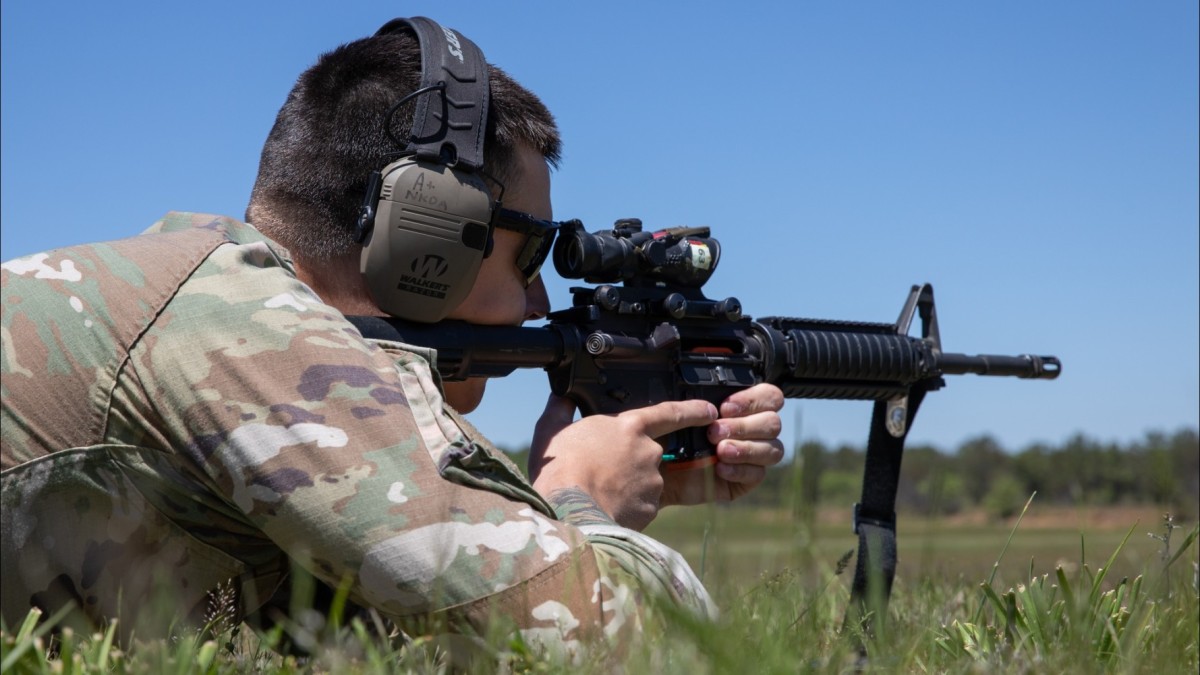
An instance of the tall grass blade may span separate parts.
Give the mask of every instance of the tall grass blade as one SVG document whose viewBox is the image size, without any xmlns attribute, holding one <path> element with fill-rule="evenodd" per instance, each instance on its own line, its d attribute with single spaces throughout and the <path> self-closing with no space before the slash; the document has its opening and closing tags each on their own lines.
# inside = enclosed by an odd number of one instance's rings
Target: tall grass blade
<svg viewBox="0 0 1200 675">
<path fill-rule="evenodd" d="M 208 673 L 216 672 L 215 663 L 214 663 L 217 652 L 217 643 L 210 640 L 204 643 L 198 651 L 196 657 L 196 662 L 199 672 Z"/>
<path fill-rule="evenodd" d="M 38 626 L 38 618 L 42 615 L 42 611 L 36 608 L 30 610 L 23 622 L 15 637 L 16 641 L 13 651 L 6 655 L 0 665 L 0 672 L 7 673 L 20 659 L 26 651 L 35 646 L 35 642 L 49 631 L 62 620 L 74 606 L 69 604 L 59 610 L 47 620 Z"/>
<path fill-rule="evenodd" d="M 22 642 L 29 641 L 32 634 L 43 612 L 42 610 L 35 607 L 29 611 L 17 632 L 15 638 L 17 642 Z"/>
<path fill-rule="evenodd" d="M 1125 546 L 1138 524 L 1135 522 L 1123 539 L 1110 556 L 1104 566 L 1098 570 L 1095 578 L 1092 583 L 1092 587 L 1089 597 L 1089 605 L 1095 606 L 1097 599 L 1100 595 L 1102 582 L 1116 560 L 1120 552 Z"/>
<path fill-rule="evenodd" d="M 113 619 L 107 629 L 100 647 L 96 662 L 97 669 L 102 671 L 108 669 L 108 661 L 118 622 L 118 619 Z"/>
<path fill-rule="evenodd" d="M 1029 498 L 1022 509 L 996 561 L 994 562 L 991 573 L 986 584 L 989 589 L 993 583 L 999 568 L 1000 563 L 1009 547 L 1021 522 L 1037 493 L 1035 490 Z M 976 624 L 983 609 L 982 603 L 978 608 L 972 622 Z"/>
<path fill-rule="evenodd" d="M 1006 608 L 1002 600 L 992 587 L 988 584 L 984 583 L 979 585 L 987 600 L 990 601 L 1000 615 L 1003 616 L 1006 611 Z M 971 623 L 975 623 L 977 620 Z"/>
<path fill-rule="evenodd" d="M 995 576 L 998 571 L 999 565 L 1009 547 L 1022 520 L 1037 493 L 1035 490 L 1025 504 L 1006 540 L 1005 544 L 999 556 L 993 566 L 991 574 L 987 583 L 991 585 L 994 581 Z"/>
<path fill-rule="evenodd" d="M 1058 566 L 1056 569 L 1056 574 L 1059 584 L 1059 585 L 1063 592 L 1065 600 L 1068 606 L 1074 608 L 1075 606 L 1075 596 L 1070 584 L 1062 567 Z"/>
<path fill-rule="evenodd" d="M 1185 538 L 1175 552 L 1164 565 L 1164 569 L 1171 566 L 1175 561 L 1183 555 L 1200 534 L 1200 524 L 1199 522 Z"/>
</svg>

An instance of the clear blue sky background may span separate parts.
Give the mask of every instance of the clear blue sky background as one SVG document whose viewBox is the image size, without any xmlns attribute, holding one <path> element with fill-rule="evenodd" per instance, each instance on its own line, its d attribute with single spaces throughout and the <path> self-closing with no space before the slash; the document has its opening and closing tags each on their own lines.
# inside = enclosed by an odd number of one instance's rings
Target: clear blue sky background
<svg viewBox="0 0 1200 675">
<path fill-rule="evenodd" d="M 1197 3 L 1193 0 L 1142 2 L 518 2 L 39 2 L 6 0 L 2 6 L 2 258 L 80 242 L 130 236 L 170 209 L 242 215 L 256 169 L 259 148 L 291 84 L 320 52 L 371 32 L 394 15 L 427 15 L 468 35 L 495 62 L 542 96 L 557 116 L 566 141 L 565 160 L 554 178 L 556 216 L 581 218 L 594 230 L 620 217 L 639 216 L 651 227 L 709 224 L 725 246 L 721 267 L 706 289 L 713 297 L 738 296 L 750 314 L 894 321 L 911 283 L 934 283 L 945 349 L 973 353 L 1053 353 L 1066 364 L 1058 382 L 1038 382 L 960 377 L 928 399 L 910 440 L 948 449 L 986 432 L 1014 451 L 1034 442 L 1060 443 L 1075 433 L 1126 443 L 1149 431 L 1198 426 L 1200 378 Z M 496 383 L 474 421 L 499 444 L 525 444 L 545 397 L 544 375 L 530 372 Z M 785 439 L 863 444 L 870 407 L 867 403 L 792 401 L 786 410 Z M 551 298 L 562 306 L 570 283 L 551 279 Z"/>
</svg>

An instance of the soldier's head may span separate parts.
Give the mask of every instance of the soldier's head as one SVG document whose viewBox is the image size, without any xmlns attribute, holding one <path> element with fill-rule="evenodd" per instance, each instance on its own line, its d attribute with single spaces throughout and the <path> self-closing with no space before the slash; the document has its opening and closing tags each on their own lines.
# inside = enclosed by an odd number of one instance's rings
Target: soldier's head
<svg viewBox="0 0 1200 675">
<path fill-rule="evenodd" d="M 359 250 L 353 233 L 370 173 L 382 168 L 400 151 L 384 132 L 384 121 L 391 106 L 420 86 L 421 54 L 418 40 L 410 31 L 356 40 L 324 54 L 300 76 L 289 94 L 264 145 L 246 219 L 264 233 L 310 261 L 327 260 Z M 559 160 L 561 140 L 553 118 L 541 100 L 497 67 L 489 65 L 490 103 L 487 113 L 484 172 L 508 186 L 521 182 L 517 149 L 525 144 L 553 166 Z M 405 138 L 412 125 L 413 105 L 396 113 L 391 125 L 397 138 Z"/>
<path fill-rule="evenodd" d="M 354 233 L 371 172 L 383 169 L 401 150 L 383 129 L 390 108 L 421 85 L 421 45 L 413 32 L 404 31 L 354 41 L 327 53 L 299 77 L 282 108 L 265 143 L 246 218 L 262 232 L 288 248 L 296 261 L 297 275 L 331 305 L 347 314 L 381 314 L 357 269 L 362 249 Z M 483 173 L 503 186 L 504 207 L 546 220 L 552 218 L 548 169 L 559 161 L 561 141 L 553 118 L 541 100 L 496 67 L 489 65 L 489 102 L 485 132 Z M 550 306 L 541 277 L 532 279 L 517 265 L 529 245 L 526 236 L 496 227 L 489 256 L 483 260 L 470 292 L 446 316 L 479 324 L 512 325 L 545 315 Z M 446 400 L 459 411 L 470 412 L 483 397 L 484 379 L 445 383 Z M 393 136 L 404 140 L 412 126 L 414 105 L 401 108 L 391 121 Z"/>
</svg>

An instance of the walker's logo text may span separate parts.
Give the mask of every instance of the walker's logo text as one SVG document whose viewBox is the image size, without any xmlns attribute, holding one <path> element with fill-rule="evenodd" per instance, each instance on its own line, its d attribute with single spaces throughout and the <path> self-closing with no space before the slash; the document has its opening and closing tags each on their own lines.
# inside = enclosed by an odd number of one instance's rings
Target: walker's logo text
<svg viewBox="0 0 1200 675">
<path fill-rule="evenodd" d="M 448 270 L 449 266 L 445 258 L 432 254 L 412 259 L 409 267 L 413 275 L 401 273 L 397 290 L 440 299 L 444 299 L 449 288 L 449 284 L 439 283 L 433 280 L 443 277 Z"/>
<path fill-rule="evenodd" d="M 442 30 L 449 44 L 447 45 L 450 53 L 457 58 L 460 63 L 464 61 L 463 55 L 461 49 L 461 45 L 456 34 L 452 31 L 442 26 Z"/>
</svg>

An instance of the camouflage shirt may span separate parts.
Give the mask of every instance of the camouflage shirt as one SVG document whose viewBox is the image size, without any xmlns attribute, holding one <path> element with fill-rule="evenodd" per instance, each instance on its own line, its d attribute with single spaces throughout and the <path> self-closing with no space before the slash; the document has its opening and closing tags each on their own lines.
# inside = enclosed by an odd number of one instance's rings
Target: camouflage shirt
<svg viewBox="0 0 1200 675">
<path fill-rule="evenodd" d="M 454 631 L 485 631 L 497 616 L 511 622 L 529 638 L 562 646 L 608 637 L 617 640 L 639 630 L 652 597 L 664 597 L 706 616 L 715 610 L 701 585 L 679 555 L 637 532 L 555 513 L 514 466 L 444 403 L 430 353 L 406 345 L 368 342 L 336 311 L 295 278 L 287 252 L 246 224 L 217 216 L 172 212 L 140 237 L 39 253 L 2 265 L 2 446 L 2 610 L 10 629 L 35 605 L 50 612 L 73 603 L 67 622 L 91 628 L 120 615 L 123 634 L 153 635 L 168 625 L 152 609 L 167 606 L 172 616 L 202 620 L 214 589 L 232 584 L 239 617 L 257 611 L 287 583 L 292 565 L 299 565 L 330 587 L 348 584 L 350 601 L 376 610 L 403 626 L 432 619 Z"/>
</svg>

